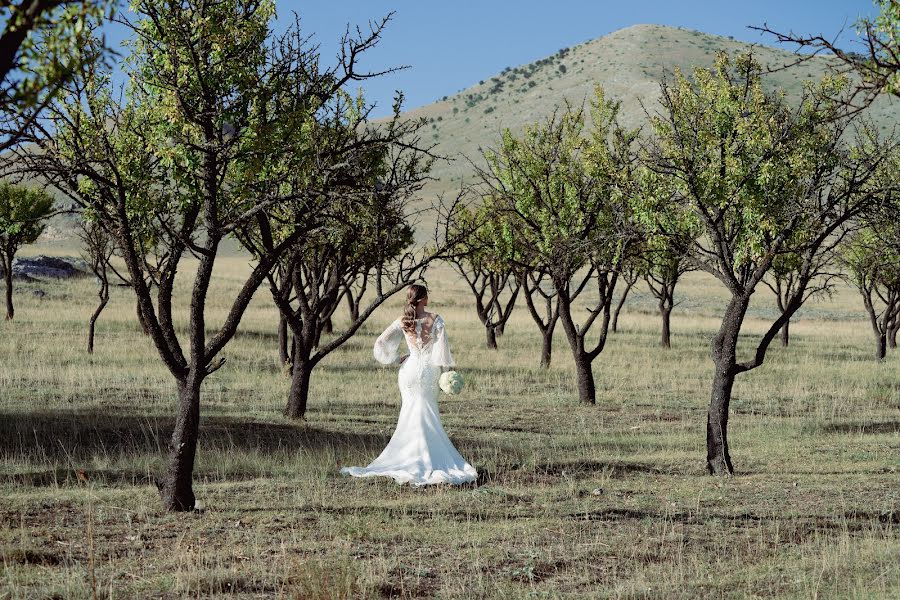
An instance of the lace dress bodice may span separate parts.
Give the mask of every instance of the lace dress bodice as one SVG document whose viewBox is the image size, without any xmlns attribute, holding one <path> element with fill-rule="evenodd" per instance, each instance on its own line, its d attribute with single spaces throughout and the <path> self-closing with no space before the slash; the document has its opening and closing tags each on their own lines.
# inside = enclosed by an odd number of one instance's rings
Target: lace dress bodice
<svg viewBox="0 0 900 600">
<path fill-rule="evenodd" d="M 396 319 L 376 340 L 373 351 L 374 359 L 383 364 L 395 364 L 401 361 L 401 343 L 405 340 L 410 360 L 438 367 L 450 367 L 456 365 L 451 353 L 443 319 L 440 315 L 434 315 L 433 320 L 429 317 L 416 320 L 416 330 L 414 335 L 403 330 L 401 318 Z"/>
</svg>

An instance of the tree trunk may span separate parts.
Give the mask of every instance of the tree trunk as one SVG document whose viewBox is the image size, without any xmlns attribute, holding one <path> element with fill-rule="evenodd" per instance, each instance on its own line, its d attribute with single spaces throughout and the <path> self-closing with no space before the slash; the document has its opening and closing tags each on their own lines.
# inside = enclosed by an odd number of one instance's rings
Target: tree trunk
<svg viewBox="0 0 900 600">
<path fill-rule="evenodd" d="M 715 370 L 707 419 L 707 469 L 711 475 L 732 475 L 734 471 L 730 456 L 727 431 L 729 408 L 736 371 L 737 344 L 742 324 L 749 302 L 749 296 L 734 296 L 728 305 L 719 330 L 712 343 L 712 354 Z"/>
<path fill-rule="evenodd" d="M 887 342 L 887 333 L 880 333 L 876 339 L 876 355 L 875 353 L 876 360 L 881 361 L 885 360 L 886 356 Z"/>
<path fill-rule="evenodd" d="M 661 302 L 659 308 L 662 321 L 661 339 L 660 343 L 662 348 L 671 349 L 670 319 L 672 308 Z"/>
<path fill-rule="evenodd" d="M 588 357 L 581 353 L 575 354 L 576 379 L 579 392 L 579 399 L 582 404 L 596 404 L 595 385 L 592 372 L 592 364 Z"/>
<path fill-rule="evenodd" d="M 626 286 L 613 314 L 613 317 L 610 326 L 612 332 L 617 332 L 617 324 L 620 313 L 623 307 L 629 293 L 634 283 L 632 282 Z"/>
<path fill-rule="evenodd" d="M 298 358 L 295 363 L 292 372 L 291 384 L 288 402 L 285 413 L 289 418 L 298 419 L 304 419 L 307 406 L 309 387 L 312 371 L 312 365 L 305 361 Z"/>
<path fill-rule="evenodd" d="M 783 347 L 789 347 L 789 329 L 790 321 L 788 320 L 782 327 L 780 331 L 781 343 Z"/>
<path fill-rule="evenodd" d="M 279 361 L 279 365 L 284 365 L 289 361 L 288 344 L 288 326 L 286 318 L 279 312 L 278 339 Z"/>
<path fill-rule="evenodd" d="M 94 349 L 95 329 L 96 322 L 107 304 L 109 299 L 108 291 L 105 290 L 100 292 L 100 303 L 92 315 L 89 322 L 88 343 L 87 350 L 89 354 L 93 354 Z"/>
<path fill-rule="evenodd" d="M 496 331 L 493 325 L 488 324 L 485 325 L 486 335 L 487 348 L 493 350 L 497 350 L 498 348 L 496 336 Z"/>
<path fill-rule="evenodd" d="M 4 257 L 5 298 L 6 304 L 6 320 L 13 320 L 14 316 L 13 295 L 13 283 L 12 260 L 12 255 L 10 254 Z"/>
<path fill-rule="evenodd" d="M 728 444 L 727 433 L 729 406 L 735 376 L 730 364 L 721 364 L 717 363 L 707 419 L 707 468 L 710 474 L 717 475 L 733 475 L 734 471 L 731 461 Z"/>
<path fill-rule="evenodd" d="M 496 328 L 496 335 L 497 337 L 501 337 L 504 335 L 505 331 L 505 326 L 507 322 L 505 319 L 503 322 L 499 324 Z"/>
<path fill-rule="evenodd" d="M 889 330 L 887 340 L 888 344 L 891 349 L 897 349 L 897 340 L 898 330 L 900 330 L 900 319 L 898 319 L 898 322 L 893 325 Z"/>
<path fill-rule="evenodd" d="M 195 498 L 192 486 L 192 475 L 198 441 L 200 405 L 200 388 L 202 384 L 202 379 L 193 368 L 187 378 L 178 384 L 179 397 L 178 404 L 178 411 L 169 449 L 168 466 L 163 479 L 159 486 L 164 507 L 170 511 L 191 511 L 195 505 Z"/>
<path fill-rule="evenodd" d="M 136 311 L 139 323 L 141 327 L 142 331 L 145 336 L 149 336 L 149 329 L 147 325 L 140 307 L 140 303 L 136 303 Z"/>
<path fill-rule="evenodd" d="M 542 341 L 542 349 L 540 367 L 549 369 L 551 364 L 553 335 L 553 328 L 547 328 L 547 330 L 542 333 L 543 340 Z"/>
<path fill-rule="evenodd" d="M 329 317 L 325 320 L 322 331 L 327 334 L 332 334 L 333 332 L 333 324 L 332 317 Z"/>
<path fill-rule="evenodd" d="M 351 322 L 356 322 L 359 318 L 359 303 L 361 300 L 361 296 L 355 299 L 352 294 L 348 291 L 346 295 L 346 300 L 348 307 Z"/>
</svg>

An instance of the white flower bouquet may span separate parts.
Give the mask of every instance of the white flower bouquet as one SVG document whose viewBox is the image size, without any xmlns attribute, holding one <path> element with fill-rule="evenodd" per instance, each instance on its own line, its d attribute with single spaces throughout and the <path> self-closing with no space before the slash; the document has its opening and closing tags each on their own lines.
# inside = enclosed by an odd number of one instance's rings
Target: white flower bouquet
<svg viewBox="0 0 900 600">
<path fill-rule="evenodd" d="M 456 371 L 446 371 L 440 376 L 439 383 L 440 389 L 445 393 L 449 395 L 455 395 L 459 394 L 463 387 L 464 383 L 463 377 Z"/>
</svg>

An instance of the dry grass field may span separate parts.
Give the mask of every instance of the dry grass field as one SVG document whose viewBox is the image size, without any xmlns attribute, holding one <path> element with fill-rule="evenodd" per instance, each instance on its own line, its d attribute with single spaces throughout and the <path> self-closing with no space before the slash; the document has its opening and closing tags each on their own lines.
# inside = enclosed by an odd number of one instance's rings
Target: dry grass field
<svg viewBox="0 0 900 600">
<path fill-rule="evenodd" d="M 767 365 L 737 380 L 730 438 L 737 477 L 712 479 L 704 472 L 704 421 L 712 365 L 707 352 L 723 296 L 713 280 L 695 274 L 684 284 L 673 319 L 673 350 L 657 348 L 658 321 L 648 294 L 635 294 L 606 350 L 595 363 L 598 405 L 579 406 L 567 344 L 558 328 L 552 369 L 539 370 L 539 335 L 522 304 L 495 352 L 489 352 L 462 282 L 443 266 L 430 272 L 431 308 L 443 315 L 467 388 L 461 396 L 440 399 L 444 424 L 459 449 L 482 473 L 476 486 L 415 489 L 380 480 L 352 480 L 337 473 L 342 465 L 365 464 L 378 454 L 393 430 L 399 403 L 394 370 L 380 367 L 371 359 L 371 343 L 397 312 L 398 301 L 380 310 L 362 332 L 320 366 L 313 379 L 308 422 L 294 423 L 280 415 L 290 383 L 276 363 L 276 312 L 265 290 L 259 292 L 236 338 L 226 350 L 228 363 L 205 383 L 196 490 L 201 509 L 191 514 L 162 513 L 152 478 L 161 468 L 176 399 L 174 384 L 136 322 L 132 292 L 118 288 L 99 323 L 96 355 L 85 353 L 86 323 L 96 298 L 92 280 L 20 284 L 16 320 L 0 327 L 0 598 L 141 598 L 148 597 L 337 598 L 422 597 L 460 598 L 900 598 L 900 350 L 878 365 L 860 300 L 848 287 L 806 308 L 792 328 L 792 346 L 772 348 Z M 220 319 L 246 265 L 241 258 L 223 259 L 211 293 L 212 320 Z M 773 297 L 761 293 L 747 326 L 749 343 L 773 309 Z M 31 294 L 38 287 L 48 292 L 42 300 Z"/>
</svg>

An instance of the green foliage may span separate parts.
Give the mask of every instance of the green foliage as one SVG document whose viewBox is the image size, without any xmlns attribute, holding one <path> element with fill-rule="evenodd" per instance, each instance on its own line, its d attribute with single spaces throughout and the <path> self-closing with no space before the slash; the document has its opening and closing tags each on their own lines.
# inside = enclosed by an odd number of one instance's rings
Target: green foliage
<svg viewBox="0 0 900 600">
<path fill-rule="evenodd" d="M 6 182 L 0 182 L 0 248 L 5 253 L 12 255 L 23 245 L 32 244 L 44 230 L 46 220 L 53 211 L 53 197 L 41 190 L 13 185 Z"/>
<path fill-rule="evenodd" d="M 630 189 L 627 183 L 632 174 L 629 151 L 637 133 L 624 131 L 616 123 L 619 105 L 606 99 L 599 86 L 591 105 L 593 127 L 585 136 L 584 111 L 568 107 L 543 123 L 526 127 L 521 139 L 506 129 L 498 150 L 486 154 L 490 176 L 494 181 L 492 198 L 508 216 L 503 231 L 506 247 L 519 249 L 518 259 L 532 267 L 542 266 L 552 270 L 562 280 L 568 279 L 585 264 L 615 265 L 622 259 L 631 226 L 627 200 Z"/>
<path fill-rule="evenodd" d="M 846 155 L 831 146 L 835 132 L 830 124 L 837 115 L 837 104 L 812 99 L 825 94 L 811 94 L 797 111 L 791 111 L 782 94 L 767 94 L 762 90 L 761 67 L 748 53 L 732 57 L 720 52 L 712 69 L 695 68 L 691 79 L 678 70 L 672 83 L 663 84 L 663 100 L 667 113 L 651 120 L 658 142 L 652 158 L 654 173 L 646 173 L 637 212 L 646 229 L 677 237 L 705 235 L 712 245 L 706 255 L 719 257 L 708 262 L 728 279 L 736 272 L 739 279 L 750 277 L 755 267 L 786 247 L 799 247 L 812 233 L 805 228 L 820 231 L 823 224 L 814 206 L 805 204 L 812 180 L 821 173 L 834 171 Z M 842 79 L 824 78 L 817 90 L 840 91 L 846 84 Z"/>
<path fill-rule="evenodd" d="M 873 42 L 870 46 L 875 49 L 866 60 L 868 66 L 881 74 L 884 79 L 883 88 L 885 92 L 900 97 L 900 3 L 896 0 L 874 0 L 880 12 L 874 20 L 864 20 L 860 22 L 860 28 L 867 31 L 869 39 Z"/>
<path fill-rule="evenodd" d="M 108 0 L 94 1 L 81 1 L 65 0 L 58 2 L 35 0 L 20 0 L 4 5 L 0 23 L 4 54 L 0 62 L 0 76 L 3 86 L 3 98 L 0 103 L 3 109 L 3 134 L 7 137 L 1 145 L 8 146 L 16 142 L 22 131 L 23 124 L 34 118 L 66 82 L 70 81 L 87 66 L 98 60 L 103 54 L 103 47 L 91 43 L 92 30 L 100 25 L 104 17 L 111 14 L 116 3 Z"/>
</svg>

